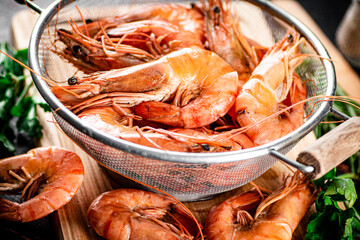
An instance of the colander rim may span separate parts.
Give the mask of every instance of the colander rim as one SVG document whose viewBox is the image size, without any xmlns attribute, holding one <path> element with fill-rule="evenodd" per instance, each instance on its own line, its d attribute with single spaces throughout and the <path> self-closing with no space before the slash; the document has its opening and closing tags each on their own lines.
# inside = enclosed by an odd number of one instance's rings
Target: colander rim
<svg viewBox="0 0 360 240">
<path fill-rule="evenodd" d="M 215 164 L 235 162 L 261 156 L 268 155 L 270 150 L 278 151 L 296 143 L 316 127 L 326 116 L 330 111 L 332 105 L 332 101 L 323 101 L 316 112 L 308 118 L 304 124 L 291 133 L 279 139 L 263 145 L 252 148 L 235 151 L 222 152 L 216 153 L 190 153 L 184 152 L 166 151 L 129 142 L 125 140 L 111 136 L 92 127 L 84 123 L 58 100 L 45 82 L 38 75 L 31 73 L 35 85 L 41 95 L 50 106 L 54 112 L 76 129 L 90 137 L 104 144 L 122 151 L 148 158 L 164 161 L 191 164 Z M 315 50 L 319 54 L 327 76 L 327 84 L 326 95 L 331 96 L 335 96 L 336 86 L 336 78 L 334 66 L 332 62 L 325 59 L 330 59 L 328 52 L 320 41 L 311 30 L 295 17 L 286 11 L 271 2 L 263 0 L 244 0 L 259 7 L 289 24 L 305 37 Z M 40 64 L 38 58 L 38 48 L 41 35 L 47 24 L 56 13 L 60 3 L 60 9 L 75 0 L 57 0 L 42 11 L 34 27 L 29 44 L 29 67 L 40 74 Z"/>
</svg>

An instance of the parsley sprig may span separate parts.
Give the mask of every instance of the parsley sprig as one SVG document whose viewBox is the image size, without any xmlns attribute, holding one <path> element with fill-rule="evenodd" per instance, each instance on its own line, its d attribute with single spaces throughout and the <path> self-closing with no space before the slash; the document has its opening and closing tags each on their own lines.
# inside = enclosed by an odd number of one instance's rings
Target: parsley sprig
<svg viewBox="0 0 360 240">
<path fill-rule="evenodd" d="M 46 111 L 50 111 L 50 107 L 35 96 L 29 96 L 28 93 L 32 83 L 28 84 L 26 82 L 26 77 L 24 73 L 24 68 L 20 65 L 2 54 L 0 54 L 0 139 L 0 157 L 2 158 L 21 153 L 24 149 L 24 143 L 42 138 L 42 127 L 37 117 L 37 106 L 41 107 Z M 27 65 L 29 61 L 27 57 L 28 53 L 27 49 L 20 50 L 16 51 L 13 47 L 6 43 L 0 43 L 0 50 L 9 54 Z"/>
<path fill-rule="evenodd" d="M 357 195 L 354 183 L 351 178 L 342 178 L 336 176 L 336 169 L 334 169 L 320 179 L 313 182 L 321 190 L 315 203 L 317 212 L 313 214 L 307 227 L 307 233 L 304 240 L 338 239 L 345 240 L 350 240 L 360 237 L 360 215 L 354 207 L 354 204 L 357 199 Z"/>
<path fill-rule="evenodd" d="M 320 191 L 315 204 L 316 208 L 316 212 L 311 216 L 310 221 L 307 227 L 307 233 L 304 240 L 336 239 L 343 240 L 351 240 L 360 238 L 360 215 L 355 207 L 358 197 L 355 185 L 360 179 L 360 152 L 357 152 L 344 163 L 348 171 L 338 174 L 336 168 L 331 171 L 321 178 L 313 182 Z M 335 101 L 333 106 L 340 111 L 352 117 L 356 116 L 360 116 L 360 110 L 349 104 Z M 315 130 L 316 137 L 320 137 L 329 131 L 335 128 L 338 124 L 334 123 L 325 123 L 319 125 Z M 329 114 L 324 121 L 336 121 L 339 119 Z M 342 96 L 346 96 L 346 94 L 339 86 L 337 89 L 337 95 Z"/>
</svg>

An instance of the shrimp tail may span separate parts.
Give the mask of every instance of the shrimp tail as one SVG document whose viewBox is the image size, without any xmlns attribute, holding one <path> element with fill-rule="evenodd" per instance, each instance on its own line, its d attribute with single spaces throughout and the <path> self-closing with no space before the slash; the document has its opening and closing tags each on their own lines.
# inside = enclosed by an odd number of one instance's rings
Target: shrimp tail
<svg viewBox="0 0 360 240">
<path fill-rule="evenodd" d="M 21 219 L 21 217 L 19 213 L 19 204 L 15 202 L 12 202 L 6 199 L 0 199 L 0 219 L 11 221 L 20 221 Z"/>
</svg>

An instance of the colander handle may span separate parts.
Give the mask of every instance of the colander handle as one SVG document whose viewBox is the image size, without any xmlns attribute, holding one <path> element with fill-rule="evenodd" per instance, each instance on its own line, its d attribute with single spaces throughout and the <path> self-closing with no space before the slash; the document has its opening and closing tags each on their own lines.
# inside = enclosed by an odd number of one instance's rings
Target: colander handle
<svg viewBox="0 0 360 240">
<path fill-rule="evenodd" d="M 296 162 L 273 150 L 269 153 L 304 172 L 308 173 L 312 179 L 317 179 L 321 177 L 355 153 L 360 150 L 360 117 L 352 117 L 331 131 L 327 133 L 318 139 L 311 145 L 301 152 L 298 156 Z"/>
<path fill-rule="evenodd" d="M 41 14 L 42 10 L 43 12 L 42 8 L 41 8 L 37 5 L 31 1 L 29 0 L 15 0 L 17 3 L 21 4 L 25 4 L 33 10 L 40 14 Z"/>
</svg>

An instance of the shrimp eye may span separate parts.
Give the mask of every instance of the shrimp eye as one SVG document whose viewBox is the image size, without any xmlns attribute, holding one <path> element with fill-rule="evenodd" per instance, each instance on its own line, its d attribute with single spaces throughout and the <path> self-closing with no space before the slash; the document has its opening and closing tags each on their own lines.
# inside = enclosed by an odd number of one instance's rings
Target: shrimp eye
<svg viewBox="0 0 360 240">
<path fill-rule="evenodd" d="M 216 13 L 220 13 L 220 8 L 218 6 L 214 6 L 213 8 L 213 12 Z"/>
<path fill-rule="evenodd" d="M 207 144 L 202 144 L 200 145 L 204 150 L 209 151 L 210 151 L 210 146 Z"/>
<path fill-rule="evenodd" d="M 86 24 L 92 23 L 94 21 L 91 19 L 87 19 L 85 20 Z"/>
<path fill-rule="evenodd" d="M 197 5 L 193 2 L 191 2 L 190 5 L 193 10 L 196 6 Z"/>
<path fill-rule="evenodd" d="M 73 76 L 74 77 L 70 77 L 68 80 L 68 84 L 71 85 L 75 85 L 77 82 L 77 77 Z"/>
<path fill-rule="evenodd" d="M 72 47 L 72 51 L 75 53 L 81 53 L 81 47 L 79 45 L 75 45 Z"/>
<path fill-rule="evenodd" d="M 293 36 L 292 34 L 289 34 L 288 37 L 289 42 L 292 43 L 294 41 Z"/>
</svg>

